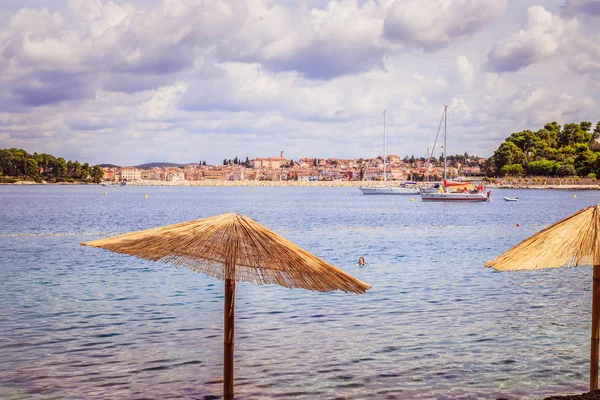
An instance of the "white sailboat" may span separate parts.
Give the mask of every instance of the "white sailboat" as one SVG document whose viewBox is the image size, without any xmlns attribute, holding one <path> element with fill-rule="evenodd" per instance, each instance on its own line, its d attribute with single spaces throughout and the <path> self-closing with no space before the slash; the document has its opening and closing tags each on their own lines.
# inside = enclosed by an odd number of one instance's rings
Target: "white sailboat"
<svg viewBox="0 0 600 400">
<path fill-rule="evenodd" d="M 384 164 L 383 169 L 384 184 L 381 186 L 361 186 L 359 188 L 364 195 L 419 195 L 419 189 L 416 182 L 402 182 L 400 185 L 396 186 L 387 185 L 387 173 L 386 169 L 387 151 L 387 143 L 385 119 L 386 111 L 383 111 L 384 125 L 384 155 L 383 160 Z"/>
<path fill-rule="evenodd" d="M 484 193 L 484 188 L 480 185 L 476 188 L 472 182 L 447 182 L 447 176 L 446 172 L 447 158 L 447 106 L 445 106 L 443 115 L 444 119 L 444 154 L 443 177 L 443 184 L 439 186 L 437 191 L 430 190 L 422 190 L 420 194 L 423 201 L 454 202 L 487 202 L 491 201 L 490 196 L 491 192 Z"/>
</svg>

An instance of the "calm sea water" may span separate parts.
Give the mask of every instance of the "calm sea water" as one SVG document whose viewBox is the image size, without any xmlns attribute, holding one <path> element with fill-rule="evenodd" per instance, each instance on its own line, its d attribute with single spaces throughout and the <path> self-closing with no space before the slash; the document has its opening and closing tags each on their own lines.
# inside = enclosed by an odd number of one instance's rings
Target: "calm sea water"
<svg viewBox="0 0 600 400">
<path fill-rule="evenodd" d="M 321 293 L 242 283 L 236 286 L 236 329 L 235 366 L 237 399 L 297 398 L 302 399 L 496 399 L 535 399 L 547 394 L 586 392 L 591 312 L 591 267 L 500 274 L 481 265 L 543 227 L 599 200 L 599 192 L 493 190 L 491 204 L 452 204 L 409 202 L 410 197 L 364 196 L 354 188 L 162 188 L 79 186 L 1 186 L 0 197 L 0 398 L 31 399 L 211 399 L 221 397 L 223 304 L 223 282 L 188 270 L 78 245 L 82 241 L 234 211 L 247 215 L 374 287 L 364 295 Z M 501 196 L 520 196 L 520 203 L 505 203 Z M 360 255 L 367 259 L 364 268 L 356 264 Z"/>
</svg>

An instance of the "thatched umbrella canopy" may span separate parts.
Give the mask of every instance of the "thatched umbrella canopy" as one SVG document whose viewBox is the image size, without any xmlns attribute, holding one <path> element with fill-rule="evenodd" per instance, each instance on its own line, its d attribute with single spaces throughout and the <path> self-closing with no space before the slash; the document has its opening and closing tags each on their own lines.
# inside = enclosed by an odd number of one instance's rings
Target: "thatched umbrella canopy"
<svg viewBox="0 0 600 400">
<path fill-rule="evenodd" d="M 227 399 L 233 398 L 234 295 L 236 281 L 245 281 L 257 284 L 276 284 L 291 288 L 299 288 L 325 292 L 337 290 L 361 294 L 368 290 L 370 286 L 306 251 L 249 218 L 240 214 L 228 213 L 212 217 L 151 229 L 129 233 L 109 238 L 82 243 L 84 245 L 103 248 L 114 252 L 131 255 L 149 260 L 175 264 L 221 279 L 225 281 L 225 307 L 224 394 Z"/>
<path fill-rule="evenodd" d="M 593 265 L 592 324 L 590 370 L 590 390 L 596 390 L 598 386 L 598 368 L 600 317 L 600 204 L 585 208 L 566 218 L 561 220 L 526 239 L 495 259 L 483 265 L 502 271 L 531 270 L 546 268 L 573 267 L 583 265 Z"/>
</svg>

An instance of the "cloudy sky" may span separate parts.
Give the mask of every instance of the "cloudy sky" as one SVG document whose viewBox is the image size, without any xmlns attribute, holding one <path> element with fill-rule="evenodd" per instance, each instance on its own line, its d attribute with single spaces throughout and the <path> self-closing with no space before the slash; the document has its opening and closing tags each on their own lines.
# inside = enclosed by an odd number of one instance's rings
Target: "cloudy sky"
<svg viewBox="0 0 600 400">
<path fill-rule="evenodd" d="M 433 141 L 444 105 L 448 103 L 448 151 L 490 156 L 507 134 L 524 129 L 537 129 L 553 119 L 559 123 L 600 120 L 600 0 L 236 0 L 1 0 L 0 5 L 0 148 L 15 147 L 93 163 L 135 164 L 154 161 L 219 163 L 223 158 L 276 156 L 284 149 L 286 157 L 371 157 L 383 153 L 382 110 L 387 109 L 388 154 L 423 156 Z"/>
</svg>

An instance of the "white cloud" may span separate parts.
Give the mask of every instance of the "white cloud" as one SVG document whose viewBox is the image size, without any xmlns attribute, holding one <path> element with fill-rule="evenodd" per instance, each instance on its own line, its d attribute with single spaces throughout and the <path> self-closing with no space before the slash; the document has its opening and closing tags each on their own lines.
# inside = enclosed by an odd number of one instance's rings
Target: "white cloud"
<svg viewBox="0 0 600 400">
<path fill-rule="evenodd" d="M 451 1 L 447 0 L 396 0 L 389 7 L 385 21 L 384 32 L 385 37 L 394 42 L 398 42 L 430 51 L 436 50 L 447 46 L 453 41 L 473 34 L 492 21 L 502 16 L 506 10 L 507 0 L 482 0 L 478 1 L 464 0 Z"/>
<path fill-rule="evenodd" d="M 475 78 L 475 70 L 473 65 L 467 57 L 461 55 L 457 57 L 456 62 L 457 68 L 461 81 L 465 86 L 470 87 L 473 85 Z"/>
<path fill-rule="evenodd" d="M 500 72 L 516 71 L 527 66 L 541 61 L 556 54 L 561 44 L 570 39 L 579 26 L 577 20 L 565 21 L 559 16 L 553 14 L 540 5 L 528 8 L 526 20 L 519 31 L 495 43 L 489 55 L 488 65 L 493 71 Z"/>
<path fill-rule="evenodd" d="M 380 38 L 383 25 L 382 9 L 372 1 L 367 1 L 363 6 L 359 6 L 356 0 L 329 1 L 325 9 L 287 9 L 282 6 L 260 7 L 262 14 L 251 17 L 239 31 L 229 39 L 226 46 L 220 47 L 217 53 L 221 60 L 257 62 L 274 71 L 296 71 L 309 78 L 318 79 L 330 79 L 340 76 L 364 72 L 378 68 L 383 69 L 383 57 L 385 49 Z"/>
<path fill-rule="evenodd" d="M 381 111 L 388 110 L 389 152 L 421 155 L 434 138 L 443 104 L 450 104 L 449 125 L 453 142 L 472 154 L 488 155 L 512 130 L 535 129 L 552 119 L 562 123 L 591 117 L 600 99 L 598 79 L 600 60 L 596 34 L 583 34 L 584 20 L 578 14 L 567 20 L 542 8 L 532 11 L 519 3 L 506 10 L 506 1 L 330 0 L 319 7 L 267 0 L 171 0 L 127 3 L 121 0 L 71 0 L 66 9 L 24 9 L 13 14 L 0 29 L 0 147 L 18 147 L 87 161 L 128 164 L 155 161 L 197 161 L 198 157 L 215 163 L 224 158 L 273 155 L 284 149 L 289 157 L 314 156 L 358 157 L 379 155 L 381 148 Z M 524 69 L 517 57 L 517 68 L 479 70 L 498 36 L 497 60 L 511 66 L 513 52 L 523 47 L 535 55 L 527 60 L 543 60 Z M 524 46 L 509 22 L 523 19 Z"/>
<path fill-rule="evenodd" d="M 180 82 L 174 85 L 159 88 L 152 96 L 142 107 L 142 109 L 139 115 L 140 119 L 156 119 L 165 115 L 170 110 L 172 111 L 176 109 L 176 105 L 179 100 L 187 90 L 187 84 Z"/>
</svg>

